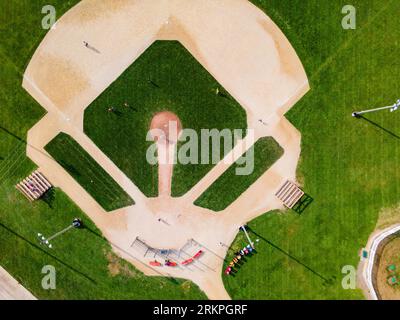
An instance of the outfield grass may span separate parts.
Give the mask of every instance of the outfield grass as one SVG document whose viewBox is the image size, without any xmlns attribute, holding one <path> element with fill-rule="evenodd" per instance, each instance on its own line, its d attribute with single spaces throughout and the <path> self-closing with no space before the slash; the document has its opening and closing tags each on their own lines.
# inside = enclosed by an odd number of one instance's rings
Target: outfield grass
<svg viewBox="0 0 400 320">
<path fill-rule="evenodd" d="M 44 110 L 21 88 L 23 71 L 46 32 L 41 27 L 41 8 L 48 4 L 55 5 L 58 17 L 78 1 L 49 0 L 49 1 L 13 0 L 2 3 L 0 13 L 0 36 L 2 40 L 0 46 L 0 228 L 0 264 L 37 297 L 43 299 L 192 299 L 205 298 L 204 294 L 194 285 L 187 281 L 145 276 L 128 263 L 112 255 L 110 246 L 86 215 L 60 190 L 56 189 L 54 193 L 44 201 L 30 203 L 14 188 L 17 182 L 35 169 L 35 165 L 26 157 L 26 133 L 44 114 Z M 65 227 L 77 216 L 82 218 L 87 228 L 80 230 L 73 230 L 53 241 L 54 250 L 49 250 L 39 246 L 35 235 L 40 232 L 48 236 Z M 41 270 L 46 265 L 56 266 L 57 276 L 57 290 L 44 290 L 41 286 L 42 276 Z"/>
<path fill-rule="evenodd" d="M 151 119 L 158 112 L 167 110 L 173 112 L 180 118 L 183 128 L 194 129 L 200 137 L 200 129 L 247 129 L 246 112 L 191 55 L 182 45 L 175 41 L 157 41 L 152 45 L 108 88 L 85 110 L 85 132 L 96 144 L 138 187 L 147 196 L 153 197 L 158 195 L 158 175 L 157 166 L 150 165 L 146 159 L 146 152 L 152 142 L 146 140 L 146 135 L 149 130 Z M 215 164 L 194 164 L 182 165 L 178 163 L 174 168 L 172 183 L 172 196 L 181 196 L 192 188 Z M 113 113 L 106 112 L 111 105 L 117 110 Z M 218 87 L 220 91 L 219 96 L 215 92 Z"/>
<path fill-rule="evenodd" d="M 271 137 L 265 137 L 259 139 L 246 153 L 242 155 L 242 159 L 239 159 L 233 164 L 194 202 L 195 205 L 216 211 L 221 211 L 225 209 L 243 193 L 264 173 L 282 156 L 283 150 L 277 142 Z M 249 154 L 254 156 L 254 169 L 249 175 L 238 175 L 235 171 L 239 168 L 243 168 L 243 157 L 246 158 Z"/>
<path fill-rule="evenodd" d="M 396 56 L 400 46 L 400 31 L 397 15 L 400 9 L 400 1 L 357 0 L 350 3 L 357 8 L 357 30 L 345 30 L 341 29 L 341 8 L 348 2 L 342 1 L 294 0 L 290 1 L 272 0 L 253 1 L 265 10 L 286 34 L 304 63 L 312 89 L 286 116 L 302 132 L 302 150 L 298 176 L 308 194 L 314 199 L 310 206 L 300 215 L 290 212 L 272 212 L 253 220 L 249 225 L 259 236 L 258 254 L 251 258 L 241 269 L 235 278 L 224 278 L 226 288 L 234 299 L 358 299 L 364 298 L 359 290 L 343 290 L 341 286 L 342 275 L 341 270 L 344 265 L 358 266 L 358 252 L 365 244 L 376 223 L 380 208 L 399 206 L 398 194 L 400 173 L 397 156 L 400 151 L 400 113 L 383 112 L 367 115 L 365 119 L 355 119 L 350 116 L 353 111 L 392 104 L 399 98 L 399 81 L 400 63 Z M 240 234 L 233 245 L 244 244 L 244 240 Z"/>
<path fill-rule="evenodd" d="M 65 133 L 61 133 L 46 145 L 45 149 L 80 185 L 107 211 L 111 211 L 135 204 L 133 200 L 95 160 L 71 137 Z"/>
</svg>

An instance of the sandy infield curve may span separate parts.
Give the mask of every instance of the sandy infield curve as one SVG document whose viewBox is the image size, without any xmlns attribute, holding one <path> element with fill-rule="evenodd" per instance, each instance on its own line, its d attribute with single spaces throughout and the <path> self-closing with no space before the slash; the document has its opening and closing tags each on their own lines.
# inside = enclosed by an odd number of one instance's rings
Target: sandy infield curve
<svg viewBox="0 0 400 320">
<path fill-rule="evenodd" d="M 260 10 L 246 0 L 160 0 L 156 2 L 145 0 L 84 0 L 66 13 L 48 33 L 33 56 L 24 75 L 23 86 L 49 113 L 29 131 L 27 154 L 54 185 L 60 187 L 94 222 L 110 242 L 117 253 L 148 275 L 163 275 L 189 279 L 196 283 L 211 299 L 230 299 L 222 283 L 221 272 L 227 248 L 219 243 L 231 244 L 240 225 L 270 210 L 283 208 L 281 203 L 274 197 L 274 193 L 286 179 L 295 180 L 297 163 L 300 153 L 300 134 L 283 116 L 309 89 L 308 80 L 301 63 L 294 50 L 278 27 Z M 255 138 L 272 135 L 284 150 L 284 155 L 229 207 L 218 214 L 192 205 L 193 201 L 217 179 L 231 164 L 221 161 L 191 190 L 181 198 L 170 198 L 167 188 L 159 198 L 148 199 L 83 132 L 83 113 L 86 107 L 116 79 L 157 39 L 180 41 L 190 52 L 247 111 L 248 127 L 255 130 Z M 68 133 L 113 177 L 136 202 L 134 206 L 106 213 L 74 179 L 47 154 L 43 147 L 61 131 Z M 200 262 L 207 267 L 154 268 L 148 265 L 149 259 L 131 245 L 138 236 L 153 247 L 178 249 L 194 238 L 206 252 Z M 235 148 L 249 149 L 252 143 L 245 138 Z M 83 46 L 84 40 L 90 44 L 90 48 Z"/>
</svg>

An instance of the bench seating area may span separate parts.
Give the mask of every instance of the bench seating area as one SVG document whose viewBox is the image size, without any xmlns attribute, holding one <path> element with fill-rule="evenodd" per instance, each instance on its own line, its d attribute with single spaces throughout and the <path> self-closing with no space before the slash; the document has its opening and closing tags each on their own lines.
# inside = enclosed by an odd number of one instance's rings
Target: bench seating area
<svg viewBox="0 0 400 320">
<path fill-rule="evenodd" d="M 48 180 L 38 171 L 34 171 L 30 176 L 26 178 L 16 185 L 16 188 L 30 201 L 34 201 L 42 197 L 46 192 L 52 188 L 52 186 Z"/>
<path fill-rule="evenodd" d="M 279 190 L 275 193 L 276 197 L 282 201 L 285 206 L 291 209 L 295 206 L 297 202 L 301 199 L 304 194 L 304 193 L 295 183 L 288 180 L 279 188 Z"/>
</svg>

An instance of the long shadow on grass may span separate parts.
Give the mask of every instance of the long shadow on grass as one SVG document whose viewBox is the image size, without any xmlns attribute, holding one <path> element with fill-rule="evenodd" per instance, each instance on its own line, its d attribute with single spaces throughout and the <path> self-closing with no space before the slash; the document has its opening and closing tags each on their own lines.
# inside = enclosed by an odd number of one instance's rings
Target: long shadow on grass
<svg viewBox="0 0 400 320">
<path fill-rule="evenodd" d="M 179 282 L 174 278 L 170 276 L 171 277 L 165 277 L 165 275 L 160 272 L 152 267 L 145 264 L 141 261 L 122 248 L 115 244 L 111 242 L 102 235 L 98 233 L 84 225 L 83 228 L 88 231 L 92 233 L 93 235 L 98 237 L 103 240 L 111 244 L 111 245 L 132 258 L 133 259 L 137 261 L 143 265 L 149 268 L 161 276 L 161 277 L 166 278 L 166 279 L 174 284 L 179 284 Z"/>
<path fill-rule="evenodd" d="M 66 267 L 72 271 L 83 277 L 93 283 L 97 285 L 97 282 L 92 278 L 73 267 L 58 258 L 50 253 L 46 251 L 38 245 L 32 242 L 19 234 L 2 223 L 0 221 L 0 226 L 18 238 L 24 241 L 30 245 L 34 248 L 40 251 L 44 254 L 50 257 Z"/>
<path fill-rule="evenodd" d="M 54 187 L 51 187 L 41 198 L 41 200 L 47 204 L 51 209 L 53 208 L 53 204 L 55 200 L 56 194 Z"/>
<path fill-rule="evenodd" d="M 20 137 L 11 132 L 5 128 L 1 126 L 0 127 L 1 131 L 2 130 L 9 135 L 22 142 L 26 143 L 26 141 Z"/>
<path fill-rule="evenodd" d="M 299 264 L 308 270 L 321 279 L 327 284 L 330 284 L 332 281 L 322 275 L 296 258 L 286 251 L 282 249 L 267 239 L 260 235 L 250 228 L 248 226 L 248 230 L 256 236 L 264 241 L 271 246 L 287 256 L 291 259 Z"/>
<path fill-rule="evenodd" d="M 298 202 L 292 209 L 294 211 L 299 214 L 302 214 L 309 206 L 313 201 L 314 199 L 309 195 L 305 193 L 304 194 L 300 200 Z"/>
<path fill-rule="evenodd" d="M 393 137 L 399 139 L 400 139 L 400 136 L 383 127 L 377 123 L 371 120 L 364 117 L 365 116 L 360 115 L 359 118 L 369 123 L 383 131 L 387 133 Z"/>
<path fill-rule="evenodd" d="M 4 131 L 4 132 L 18 140 L 26 145 L 31 147 L 33 149 L 39 152 L 43 155 L 52 160 L 55 161 L 53 158 L 38 148 L 35 147 L 30 144 L 24 139 L 18 136 L 11 132 L 7 129 L 1 126 L 0 125 L 0 130 Z"/>
</svg>

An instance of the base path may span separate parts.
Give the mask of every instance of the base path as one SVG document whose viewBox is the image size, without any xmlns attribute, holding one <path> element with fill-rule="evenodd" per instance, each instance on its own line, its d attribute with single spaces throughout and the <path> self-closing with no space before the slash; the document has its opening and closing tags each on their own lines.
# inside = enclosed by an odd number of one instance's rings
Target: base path
<svg viewBox="0 0 400 320">
<path fill-rule="evenodd" d="M 227 247 L 234 239 L 241 225 L 266 212 L 284 207 L 273 195 L 285 180 L 296 180 L 296 168 L 300 153 L 300 134 L 283 116 L 309 89 L 308 79 L 298 56 L 284 35 L 268 16 L 247 0 L 117 0 L 83 0 L 59 19 L 55 27 L 49 31 L 32 58 L 24 75 L 23 87 L 48 111 L 47 115 L 28 132 L 28 155 L 55 186 L 60 187 L 93 221 L 112 245 L 115 251 L 148 275 L 162 275 L 192 280 L 212 299 L 229 299 L 221 278 Z M 84 110 L 140 56 L 156 40 L 178 40 L 241 105 L 246 110 L 249 129 L 253 129 L 256 138 L 272 135 L 284 150 L 284 155 L 245 192 L 223 212 L 217 213 L 194 205 L 193 201 L 229 167 L 229 163 L 220 163 L 183 197 L 173 199 L 169 194 L 170 167 L 162 171 L 162 196 L 155 198 L 146 198 L 138 189 L 83 132 Z M 68 133 L 107 171 L 136 202 L 134 206 L 106 213 L 74 179 L 46 153 L 43 147 L 61 131 Z M 134 243 L 137 238 L 143 239 L 148 246 L 179 252 L 190 256 L 200 249 L 205 252 L 198 261 L 192 264 L 175 268 L 148 266 L 153 257 L 146 256 L 146 250 Z M 244 139 L 240 144 L 250 147 Z"/>
<path fill-rule="evenodd" d="M 38 300 L 33 295 L 14 279 L 11 275 L 7 273 L 7 271 L 0 267 L 0 300 Z"/>
</svg>

